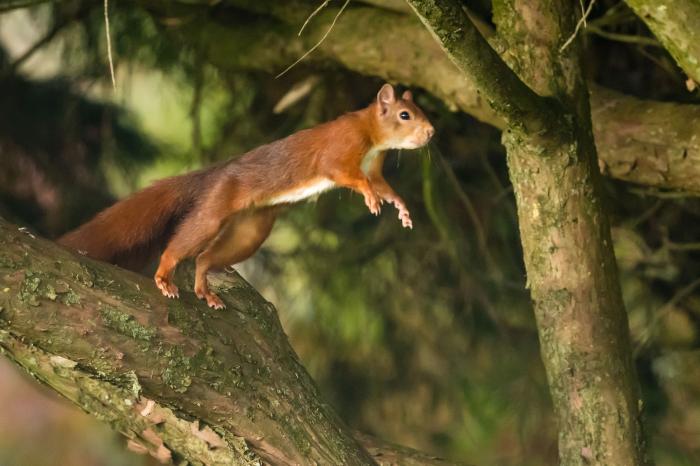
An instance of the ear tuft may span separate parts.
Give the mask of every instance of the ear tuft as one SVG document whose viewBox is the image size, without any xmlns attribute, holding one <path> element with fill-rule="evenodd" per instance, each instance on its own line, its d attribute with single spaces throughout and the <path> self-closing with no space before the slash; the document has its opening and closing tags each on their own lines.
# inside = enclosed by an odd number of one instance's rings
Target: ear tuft
<svg viewBox="0 0 700 466">
<path fill-rule="evenodd" d="M 406 90 L 402 95 L 402 100 L 411 101 L 413 100 L 413 96 L 411 91 L 410 90 Z"/>
<path fill-rule="evenodd" d="M 379 91 L 377 95 L 377 100 L 380 109 L 383 115 L 388 109 L 389 105 L 395 102 L 395 93 L 393 87 L 389 84 L 384 84 Z"/>
</svg>

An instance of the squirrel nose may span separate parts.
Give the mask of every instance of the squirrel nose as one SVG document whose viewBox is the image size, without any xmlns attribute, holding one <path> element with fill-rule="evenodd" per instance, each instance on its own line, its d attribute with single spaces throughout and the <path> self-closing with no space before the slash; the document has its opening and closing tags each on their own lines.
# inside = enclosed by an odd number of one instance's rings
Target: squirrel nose
<svg viewBox="0 0 700 466">
<path fill-rule="evenodd" d="M 429 139 L 434 135 L 435 131 L 435 129 L 431 126 L 427 128 L 426 131 L 427 138 Z"/>
</svg>

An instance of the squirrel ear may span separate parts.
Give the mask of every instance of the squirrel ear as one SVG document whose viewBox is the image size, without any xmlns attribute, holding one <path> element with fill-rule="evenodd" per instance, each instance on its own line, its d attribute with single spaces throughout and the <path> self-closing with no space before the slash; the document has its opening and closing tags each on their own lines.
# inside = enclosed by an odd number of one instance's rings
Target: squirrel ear
<svg viewBox="0 0 700 466">
<path fill-rule="evenodd" d="M 395 93 L 393 87 L 389 84 L 384 84 L 377 94 L 377 99 L 382 115 L 388 110 L 388 105 L 389 105 L 395 102 Z"/>
<path fill-rule="evenodd" d="M 413 96 L 411 92 L 412 91 L 406 90 L 402 95 L 402 100 L 412 101 L 413 100 Z"/>
</svg>

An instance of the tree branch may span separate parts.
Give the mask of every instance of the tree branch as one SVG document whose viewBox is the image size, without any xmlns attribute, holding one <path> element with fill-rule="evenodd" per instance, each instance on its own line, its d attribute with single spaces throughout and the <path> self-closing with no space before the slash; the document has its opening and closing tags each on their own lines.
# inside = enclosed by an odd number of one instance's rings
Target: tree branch
<svg viewBox="0 0 700 466">
<path fill-rule="evenodd" d="M 330 36 L 307 60 L 316 63 L 335 63 L 362 74 L 378 76 L 390 81 L 423 88 L 442 100 L 453 109 L 458 109 L 498 128 L 504 128 L 505 124 L 480 94 L 472 80 L 465 78 L 416 19 L 405 15 L 370 7 L 356 7 L 346 10 Z M 700 158 L 700 107 L 693 105 L 644 101 L 592 85 L 591 98 L 595 140 L 606 175 L 633 183 L 700 194 Z M 312 46 L 327 28 L 338 10 L 329 6 L 308 25 L 301 38 L 296 34 L 307 13 L 304 9 L 298 24 L 281 20 L 283 12 L 278 12 L 287 2 L 275 3 L 275 19 L 263 15 L 255 21 L 240 22 L 234 15 L 207 24 L 201 40 L 210 62 L 221 70 L 255 69 L 275 74 L 292 62 Z M 172 31 L 181 41 L 188 41 L 195 29 L 201 31 L 206 24 L 194 21 Z M 492 40 L 497 49 L 505 52 L 506 48 Z M 230 0 L 240 6 L 248 0 Z M 259 6 L 268 4 L 264 2 L 255 2 Z"/>
<path fill-rule="evenodd" d="M 683 191 L 697 195 L 700 193 L 700 106 L 696 105 L 669 103 L 638 99 L 599 87 L 592 87 L 591 95 L 592 121 L 602 174 L 618 179 L 650 187 Z"/>
<path fill-rule="evenodd" d="M 693 79 L 696 83 L 700 83 L 700 27 L 700 2 L 693 0 L 624 0 L 646 24 L 689 77 Z"/>
<path fill-rule="evenodd" d="M 217 275 L 213 278 L 228 306 L 227 311 L 211 311 L 187 291 L 179 301 L 162 298 L 148 278 L 76 255 L 0 219 L 0 351 L 43 383 L 126 436 L 132 449 L 148 452 L 162 460 L 186 460 L 195 464 L 257 465 L 262 464 L 389 464 L 389 458 L 400 458 L 400 464 L 450 464 L 412 450 L 385 444 L 363 435 L 360 440 L 372 453 L 362 448 L 331 408 L 320 399 L 317 389 L 289 345 L 274 308 L 237 275 Z"/>
<path fill-rule="evenodd" d="M 475 83 L 461 74 L 415 17 L 397 13 L 401 8 L 396 0 L 370 0 L 366 3 L 385 6 L 379 9 L 366 6 L 348 8 L 328 39 L 306 60 L 317 63 L 334 63 L 363 74 L 378 76 L 389 81 L 422 88 L 444 101 L 450 108 L 468 113 L 482 121 L 502 129 L 505 123 L 478 92 Z M 644 101 L 596 86 L 591 86 L 591 102 L 595 138 L 604 173 L 612 177 L 633 183 L 700 194 L 700 148 L 700 107 L 693 105 Z M 216 22 L 189 21 L 169 30 L 184 42 L 204 34 L 203 45 L 211 63 L 223 70 L 256 69 L 276 74 L 310 48 L 328 27 L 338 9 L 330 6 L 311 22 L 300 39 L 296 34 L 300 26 L 318 3 L 301 0 L 278 2 L 231 0 L 226 4 L 262 15 L 256 21 L 242 20 L 236 15 L 219 14 Z M 195 10 L 205 12 L 209 6 L 205 2 L 161 4 L 159 0 L 136 0 L 157 16 L 161 10 L 170 17 L 180 11 L 189 18 Z M 0 0 L 0 10 L 35 1 Z M 503 54 L 507 49 L 490 38 L 495 49 Z M 203 34 L 191 35 L 194 26 Z"/>
<path fill-rule="evenodd" d="M 553 106 L 523 83 L 486 41 L 458 3 L 447 0 L 407 0 L 407 2 L 434 37 L 443 50 L 464 76 L 468 77 L 486 98 L 495 112 L 505 120 L 508 126 L 524 126 L 527 134 L 535 134 L 545 128 L 554 126 L 550 122 L 560 116 L 553 112 Z"/>
</svg>

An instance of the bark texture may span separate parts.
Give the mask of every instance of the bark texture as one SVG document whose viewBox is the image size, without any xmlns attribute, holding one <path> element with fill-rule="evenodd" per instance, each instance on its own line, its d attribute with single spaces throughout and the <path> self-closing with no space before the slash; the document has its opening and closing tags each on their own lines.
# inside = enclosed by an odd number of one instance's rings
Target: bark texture
<svg viewBox="0 0 700 466">
<path fill-rule="evenodd" d="M 678 190 L 696 194 L 700 192 L 700 106 L 658 102 L 632 98 L 600 87 L 595 87 L 591 93 L 592 121 L 602 174 L 618 179 L 655 188 Z"/>
<path fill-rule="evenodd" d="M 579 63 L 580 47 L 576 40 L 562 52 L 561 47 L 573 32 L 576 20 L 573 1 L 498 0 L 493 3 L 499 34 L 507 45 L 504 57 L 516 73 L 549 104 L 556 117 L 546 123 L 557 125 L 533 132 L 527 125 L 508 125 L 502 138 L 507 149 L 510 174 L 516 196 L 525 263 L 538 326 L 543 358 L 559 425 L 559 453 L 562 466 L 584 465 L 635 466 L 649 464 L 640 416 L 641 400 L 632 361 L 627 318 L 620 291 L 608 222 L 600 198 L 600 183 L 588 103 L 588 94 Z M 468 20 L 453 0 L 407 0 L 452 56 L 460 56 L 452 49 L 473 47 L 473 43 L 454 27 Z M 474 72 L 465 61 L 453 60 L 466 76 Z M 511 104 L 506 100 L 495 104 L 494 109 L 500 113 Z M 495 83 L 500 77 L 494 73 L 490 81 Z"/>
<path fill-rule="evenodd" d="M 412 450 L 386 444 L 367 436 L 359 436 L 365 450 L 322 398 L 289 344 L 273 307 L 236 274 L 217 275 L 213 279 L 228 307 L 225 311 L 212 311 L 193 296 L 189 279 L 180 300 L 169 300 L 161 296 L 148 278 L 74 254 L 0 219 L 0 352 L 49 387 L 125 435 L 132 449 L 149 453 L 164 462 L 219 465 L 304 464 L 410 464 L 449 465 L 444 461 Z"/>
<path fill-rule="evenodd" d="M 695 83 L 700 83 L 700 3 L 696 0 L 626 0 L 626 2 L 647 25 L 662 44 L 674 58 L 678 64 Z"/>
</svg>

